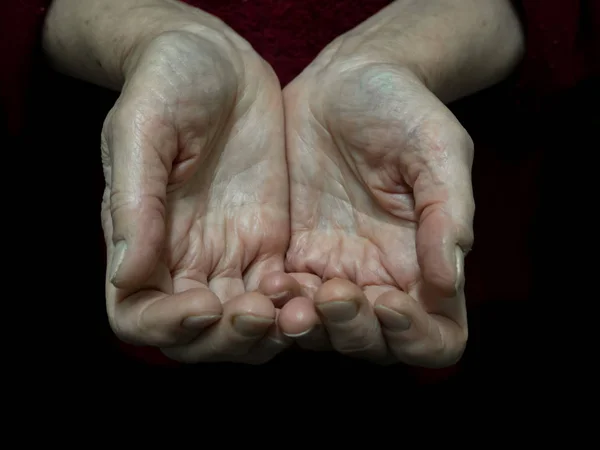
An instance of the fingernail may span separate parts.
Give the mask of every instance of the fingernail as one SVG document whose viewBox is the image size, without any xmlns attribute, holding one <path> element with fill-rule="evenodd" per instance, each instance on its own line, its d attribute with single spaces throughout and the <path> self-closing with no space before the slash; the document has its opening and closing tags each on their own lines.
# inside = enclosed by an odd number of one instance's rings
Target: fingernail
<svg viewBox="0 0 600 450">
<path fill-rule="evenodd" d="M 309 329 L 299 333 L 294 334 L 282 333 L 286 336 L 290 338 L 297 338 L 302 337 L 310 333 L 314 328 L 314 327 L 309 328 Z"/>
<path fill-rule="evenodd" d="M 122 240 L 115 245 L 113 256 L 111 263 L 111 283 L 114 283 L 118 273 L 120 267 L 123 261 L 127 247 L 126 241 Z"/>
<path fill-rule="evenodd" d="M 274 323 L 273 319 L 248 315 L 242 315 L 238 316 L 234 316 L 232 320 L 235 330 L 247 337 L 257 337 L 265 334 L 268 329 L 268 327 Z"/>
<path fill-rule="evenodd" d="M 358 313 L 358 304 L 354 301 L 333 301 L 318 305 L 318 308 L 327 319 L 332 322 L 346 322 L 355 318 Z"/>
<path fill-rule="evenodd" d="M 460 247 L 456 246 L 455 250 L 456 266 L 456 281 L 455 288 L 457 292 L 460 290 L 464 281 L 464 253 Z"/>
<path fill-rule="evenodd" d="M 384 327 L 392 331 L 405 331 L 409 329 L 411 325 L 411 321 L 409 317 L 382 305 L 378 305 L 374 308 L 377 310 L 377 316 L 380 321 Z"/>
<path fill-rule="evenodd" d="M 290 296 L 292 294 L 288 291 L 283 291 L 285 292 L 281 292 L 274 294 L 273 294 L 269 297 L 273 300 L 279 300 Z"/>
<path fill-rule="evenodd" d="M 203 329 L 216 322 L 223 316 L 219 315 L 206 315 L 204 316 L 190 316 L 183 320 L 181 325 L 185 328 L 191 330 L 199 330 Z"/>
</svg>

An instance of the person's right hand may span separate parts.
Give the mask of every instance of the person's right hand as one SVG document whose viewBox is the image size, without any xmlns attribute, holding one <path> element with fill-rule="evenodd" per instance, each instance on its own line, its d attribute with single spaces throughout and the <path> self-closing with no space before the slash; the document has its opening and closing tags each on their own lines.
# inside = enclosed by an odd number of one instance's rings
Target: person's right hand
<svg viewBox="0 0 600 450">
<path fill-rule="evenodd" d="M 277 311 L 272 300 L 286 290 L 280 279 L 289 238 L 288 195 L 280 82 L 267 64 L 240 38 L 227 33 L 212 34 L 203 27 L 159 34 L 129 56 L 132 62 L 122 93 L 105 120 L 102 136 L 102 157 L 106 183 L 101 216 L 108 250 L 106 294 L 109 321 L 117 336 L 128 343 L 160 347 L 168 357 L 184 362 L 225 361 L 260 363 L 267 361 L 292 342 L 278 331 L 276 321 Z"/>
</svg>

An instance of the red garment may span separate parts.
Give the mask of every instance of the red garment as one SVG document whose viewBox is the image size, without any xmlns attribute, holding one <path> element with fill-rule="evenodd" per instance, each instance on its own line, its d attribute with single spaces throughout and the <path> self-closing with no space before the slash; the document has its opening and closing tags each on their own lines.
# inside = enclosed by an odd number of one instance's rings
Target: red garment
<svg viewBox="0 0 600 450">
<path fill-rule="evenodd" d="M 385 0 L 190 0 L 186 1 L 221 18 L 251 43 L 254 47 L 273 67 L 285 86 L 333 39 L 356 25 L 389 3 Z M 518 3 L 526 29 L 527 54 L 516 78 L 520 94 L 514 98 L 534 98 L 539 101 L 569 89 L 585 78 L 599 74 L 600 48 L 600 0 L 523 0 Z M 494 226 L 494 215 L 486 215 L 486 208 L 511 208 L 518 219 L 504 225 L 505 239 L 495 239 L 493 235 L 477 232 L 477 248 L 486 249 L 478 255 L 475 250 L 467 263 L 469 301 L 493 297 L 501 299 L 516 294 L 505 285 L 498 285 L 494 272 L 506 267 L 513 267 L 512 287 L 519 286 L 518 299 L 527 299 L 530 273 L 523 231 L 532 215 L 527 192 L 531 190 L 531 166 L 525 162 L 516 168 L 496 159 L 478 146 L 474 179 L 476 195 L 487 200 L 482 208 L 478 207 L 476 230 Z M 17 133 L 22 128 L 26 92 L 45 11 L 50 0 L 3 0 L 0 10 L 0 45 L 3 61 L 0 77 L 1 108 L 7 113 L 7 125 L 10 133 Z M 157 353 L 144 348 L 137 348 L 132 352 L 147 360 L 155 360 Z M 485 142 L 484 132 L 466 125 L 478 145 Z M 499 193 L 495 186 L 506 184 L 506 189 Z M 521 204 L 506 198 L 522 197 Z M 505 247 L 513 245 L 514 252 L 507 252 Z M 515 258 L 513 254 L 520 254 L 523 258 Z M 510 184 L 504 180 L 511 177 Z"/>
<path fill-rule="evenodd" d="M 284 86 L 309 63 L 320 50 L 334 38 L 356 25 L 390 2 L 386 0 L 253 0 L 186 0 L 189 4 L 197 6 L 221 18 L 248 40 L 273 67 Z M 514 0 L 521 12 L 526 27 L 527 54 L 521 70 L 519 85 L 526 93 L 537 92 L 546 95 L 554 91 L 568 89 L 583 79 L 600 72 L 600 0 Z M 0 5 L 0 49 L 3 59 L 3 66 L 0 72 L 0 104 L 7 116 L 8 130 L 15 133 L 22 127 L 24 100 L 36 47 L 38 43 L 44 15 L 51 0 L 4 0 Z"/>
<path fill-rule="evenodd" d="M 516 2 L 524 21 L 527 53 L 520 71 L 519 86 L 524 89 L 534 90 L 543 95 L 573 87 L 580 81 L 600 74 L 600 0 L 522 0 Z"/>
<path fill-rule="evenodd" d="M 0 4 L 0 55 L 2 55 L 2 65 L 0 71 L 0 114 L 0 120 L 7 120 L 6 124 L 0 123 L 0 131 L 6 125 L 10 134 L 16 134 L 21 128 L 23 123 L 26 90 L 31 77 L 31 71 L 36 48 L 38 46 L 46 10 L 52 0 L 3 0 Z"/>
</svg>

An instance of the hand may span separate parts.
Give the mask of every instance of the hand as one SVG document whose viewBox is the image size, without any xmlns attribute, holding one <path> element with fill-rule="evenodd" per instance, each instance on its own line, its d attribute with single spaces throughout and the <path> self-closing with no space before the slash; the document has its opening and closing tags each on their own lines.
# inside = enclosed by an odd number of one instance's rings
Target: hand
<svg viewBox="0 0 600 450">
<path fill-rule="evenodd" d="M 270 68 L 243 42 L 232 45 L 230 37 L 201 28 L 163 33 L 148 41 L 131 56 L 132 63 L 122 93 L 106 119 L 102 135 L 102 153 L 106 182 L 102 212 L 109 262 L 106 285 L 107 307 L 112 329 L 126 342 L 160 347 L 167 356 L 185 362 L 213 361 L 266 362 L 291 342 L 279 332 L 276 323 L 277 312 L 270 298 L 253 292 L 259 288 L 277 298 L 289 237 L 288 182 L 284 150 L 283 115 L 280 84 Z"/>
<path fill-rule="evenodd" d="M 473 142 L 458 121 L 413 73 L 397 65 L 381 64 L 350 58 L 337 62 L 334 56 L 328 64 L 313 64 L 284 90 L 288 168 L 290 172 L 291 218 L 291 240 L 285 267 L 297 281 L 295 298 L 284 306 L 279 317 L 280 328 L 289 335 L 295 335 L 303 347 L 325 350 L 330 345 L 339 352 L 383 363 L 399 361 L 414 365 L 437 367 L 452 364 L 460 358 L 467 340 L 467 323 L 464 292 L 463 258 L 473 241 L 472 223 L 474 208 L 470 176 L 473 154 Z"/>
</svg>

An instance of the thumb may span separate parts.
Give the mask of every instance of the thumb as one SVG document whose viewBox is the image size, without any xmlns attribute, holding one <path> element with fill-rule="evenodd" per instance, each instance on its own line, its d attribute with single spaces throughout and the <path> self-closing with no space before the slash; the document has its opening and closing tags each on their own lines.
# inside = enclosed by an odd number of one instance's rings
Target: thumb
<svg viewBox="0 0 600 450">
<path fill-rule="evenodd" d="M 473 230 L 474 204 L 469 166 L 465 165 L 445 172 L 452 174 L 445 180 L 434 179 L 430 174 L 423 174 L 415 186 L 415 200 L 420 211 L 416 242 L 417 255 L 423 278 L 425 282 L 439 289 L 448 297 L 454 297 L 460 290 L 464 281 L 464 256 L 471 248 L 473 241 Z"/>
<path fill-rule="evenodd" d="M 132 114 L 117 113 L 112 115 L 106 122 L 103 144 L 108 147 L 106 152 L 110 157 L 105 171 L 110 192 L 109 199 L 109 207 L 112 226 L 112 236 L 107 236 L 112 242 L 113 248 L 111 260 L 109 264 L 109 279 L 115 287 L 123 289 L 135 289 L 150 277 L 161 255 L 164 245 L 166 222 L 166 192 L 172 156 L 167 154 L 160 156 L 161 149 L 156 147 L 155 143 L 173 142 L 154 130 L 141 129 L 150 121 Z"/>
</svg>

